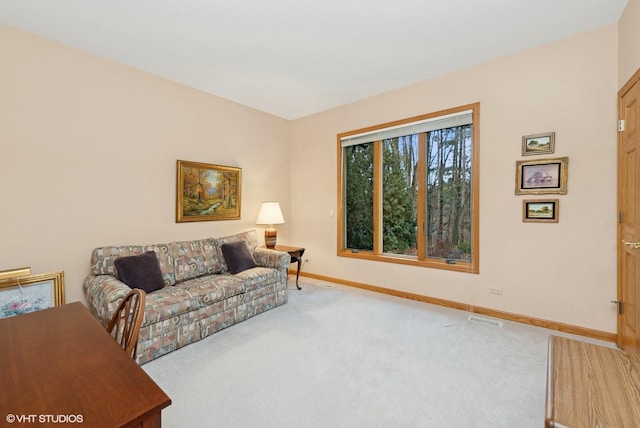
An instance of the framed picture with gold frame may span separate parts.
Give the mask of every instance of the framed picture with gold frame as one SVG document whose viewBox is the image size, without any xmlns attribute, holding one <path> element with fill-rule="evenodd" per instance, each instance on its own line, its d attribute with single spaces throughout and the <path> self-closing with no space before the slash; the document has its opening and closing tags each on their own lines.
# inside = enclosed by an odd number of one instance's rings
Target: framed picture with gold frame
<svg viewBox="0 0 640 428">
<path fill-rule="evenodd" d="M 516 180 L 515 195 L 536 194 L 567 194 L 567 189 L 568 157 L 559 158 L 541 159 L 526 161 L 516 161 Z"/>
<path fill-rule="evenodd" d="M 178 160 L 177 165 L 177 185 L 176 222 L 186 222 L 240 219 L 241 213 L 241 168 Z"/>
<path fill-rule="evenodd" d="M 0 281 L 0 318 L 4 318 L 31 312 L 65 304 L 64 289 L 64 274 L 61 270 L 57 272 L 24 276 L 11 278 Z"/>
<path fill-rule="evenodd" d="M 540 199 L 541 200 L 523 200 L 523 222 L 557 223 L 559 220 L 559 199 L 548 199 L 544 200 Z"/>
</svg>

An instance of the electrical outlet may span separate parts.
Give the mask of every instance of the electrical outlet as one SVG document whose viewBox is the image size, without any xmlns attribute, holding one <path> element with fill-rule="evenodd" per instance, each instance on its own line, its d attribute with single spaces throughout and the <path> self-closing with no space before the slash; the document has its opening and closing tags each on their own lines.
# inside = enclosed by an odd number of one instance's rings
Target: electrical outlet
<svg viewBox="0 0 640 428">
<path fill-rule="evenodd" d="M 498 287 L 491 287 L 490 286 L 489 291 L 490 294 L 501 295 L 503 294 L 503 289 Z"/>
</svg>

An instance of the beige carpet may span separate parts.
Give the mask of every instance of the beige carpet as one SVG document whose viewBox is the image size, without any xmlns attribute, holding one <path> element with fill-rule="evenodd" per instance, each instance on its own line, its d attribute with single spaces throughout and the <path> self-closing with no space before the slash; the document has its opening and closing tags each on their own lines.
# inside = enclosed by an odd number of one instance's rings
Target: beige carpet
<svg viewBox="0 0 640 428">
<path fill-rule="evenodd" d="M 290 282 L 289 303 L 222 331 L 208 338 L 141 366 L 171 397 L 173 404 L 163 411 L 163 427 L 334 427 L 543 427 L 548 335 L 557 333 L 535 327 L 503 321 L 502 329 L 468 321 L 468 313 L 337 285 L 301 278 L 301 292 Z"/>
</svg>

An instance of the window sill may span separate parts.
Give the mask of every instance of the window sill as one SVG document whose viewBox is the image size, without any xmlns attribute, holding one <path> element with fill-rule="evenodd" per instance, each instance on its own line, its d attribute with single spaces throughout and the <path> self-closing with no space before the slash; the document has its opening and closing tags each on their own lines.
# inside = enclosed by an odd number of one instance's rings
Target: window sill
<svg viewBox="0 0 640 428">
<path fill-rule="evenodd" d="M 375 254 L 370 251 L 361 251 L 354 252 L 351 250 L 342 250 L 337 253 L 338 257 L 343 257 L 367 260 L 406 265 L 429 268 L 453 271 L 458 272 L 478 274 L 479 270 L 474 268 L 471 263 L 459 261 L 455 263 L 448 263 L 444 260 L 438 259 L 419 260 L 414 258 L 410 258 L 385 254 Z"/>
</svg>

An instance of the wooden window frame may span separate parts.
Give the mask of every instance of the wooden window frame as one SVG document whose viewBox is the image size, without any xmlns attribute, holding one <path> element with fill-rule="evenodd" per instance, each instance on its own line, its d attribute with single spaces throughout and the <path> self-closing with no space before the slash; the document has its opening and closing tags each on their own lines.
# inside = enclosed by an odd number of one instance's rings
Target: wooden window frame
<svg viewBox="0 0 640 428">
<path fill-rule="evenodd" d="M 480 102 L 466 105 L 373 126 L 343 133 L 337 135 L 337 231 L 337 256 L 376 261 L 478 274 L 480 261 L 479 246 L 479 206 L 480 198 L 479 194 L 480 122 Z M 375 178 L 382 176 L 382 141 L 374 141 L 374 230 L 373 251 L 359 250 L 355 251 L 345 248 L 345 214 L 344 199 L 345 195 L 344 164 L 342 141 L 345 137 L 374 131 L 461 112 L 472 109 L 473 124 L 472 135 L 473 148 L 472 153 L 472 186 L 471 211 L 472 233 L 472 261 L 466 262 L 457 260 L 453 263 L 449 263 L 445 260 L 427 257 L 425 246 L 426 237 L 425 230 L 425 198 L 424 191 L 418 192 L 417 233 L 417 244 L 418 254 L 416 258 L 390 254 L 382 252 L 382 180 Z M 421 154 L 418 158 L 418 189 L 425 189 L 426 184 L 425 163 L 425 147 L 426 143 L 424 134 L 419 134 L 419 150 Z"/>
</svg>

